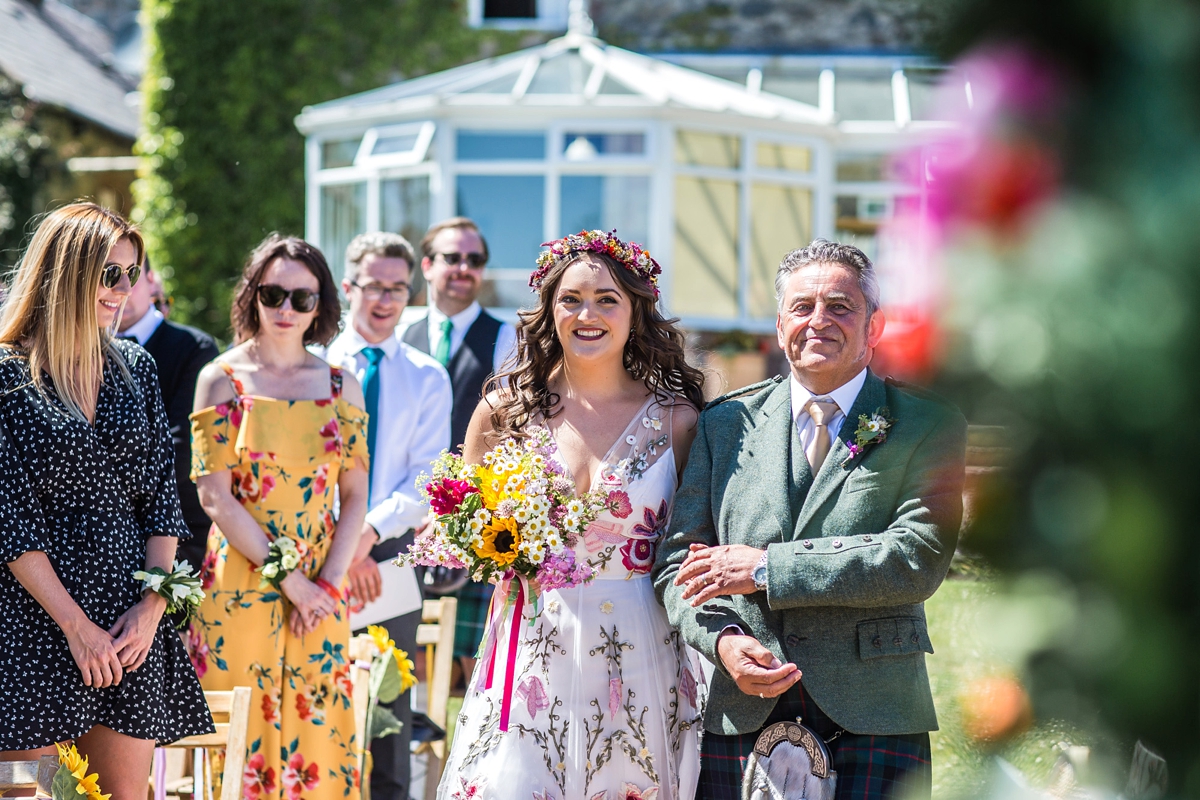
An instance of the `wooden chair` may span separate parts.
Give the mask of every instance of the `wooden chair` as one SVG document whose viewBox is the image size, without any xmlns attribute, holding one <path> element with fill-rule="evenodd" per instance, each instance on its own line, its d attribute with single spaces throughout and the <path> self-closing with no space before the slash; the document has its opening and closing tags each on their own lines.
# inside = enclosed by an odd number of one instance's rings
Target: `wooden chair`
<svg viewBox="0 0 1200 800">
<path fill-rule="evenodd" d="M 418 626 L 416 637 L 417 645 L 425 647 L 428 708 L 427 714 L 434 723 L 446 730 L 447 724 L 447 707 L 450 694 L 457 606 L 457 598 L 445 597 L 440 599 L 424 601 L 422 612 L 422 624 Z M 448 739 L 435 742 L 422 743 L 414 754 L 428 754 L 424 797 L 428 800 L 434 800 L 447 755 Z"/>
<path fill-rule="evenodd" d="M 206 748 L 225 748 L 226 754 L 222 778 L 222 790 L 220 800 L 240 800 L 242 793 L 242 783 L 245 764 L 245 752 L 250 718 L 252 691 L 251 687 L 236 687 L 230 691 L 205 691 L 205 698 L 212 713 L 216 733 L 189 737 L 165 746 L 171 748 L 186 748 L 195 749 L 195 768 L 193 774 L 193 799 L 199 800 L 208 796 L 202 750 Z"/>
<path fill-rule="evenodd" d="M 17 789 L 35 789 L 34 798 L 52 798 L 51 790 L 54 776 L 60 766 L 57 755 L 44 755 L 35 760 L 0 762 L 0 794 L 8 790 Z"/>
<path fill-rule="evenodd" d="M 371 662 L 378 651 L 372 637 L 367 634 L 360 634 L 351 638 L 349 649 L 349 657 L 353 665 L 351 670 L 352 696 L 356 733 L 356 741 L 359 745 L 359 773 L 362 777 L 362 793 L 364 800 L 369 800 L 369 781 L 365 778 L 369 774 L 367 761 L 369 754 L 366 737 L 367 706 L 369 695 L 370 671 Z"/>
</svg>

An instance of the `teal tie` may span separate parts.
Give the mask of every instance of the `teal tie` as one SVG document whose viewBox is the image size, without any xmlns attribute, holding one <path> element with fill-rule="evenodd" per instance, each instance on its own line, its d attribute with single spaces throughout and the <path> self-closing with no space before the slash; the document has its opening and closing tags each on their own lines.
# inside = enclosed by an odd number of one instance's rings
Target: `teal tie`
<svg viewBox="0 0 1200 800">
<path fill-rule="evenodd" d="M 453 329 L 453 322 L 448 318 L 443 320 L 440 327 L 441 335 L 435 357 L 443 366 L 447 366 L 450 359 L 451 343 L 451 336 Z"/>
<path fill-rule="evenodd" d="M 380 347 L 367 347 L 360 352 L 367 359 L 368 365 L 364 376 L 363 387 L 366 409 L 369 416 L 367 437 L 370 460 L 370 469 L 369 476 L 373 471 L 376 459 L 376 437 L 379 426 L 377 420 L 378 416 L 380 388 L 379 371 L 379 365 L 385 354 Z M 370 487 L 367 495 L 370 499 Z M 369 488 L 371 482 L 369 477 Z"/>
</svg>

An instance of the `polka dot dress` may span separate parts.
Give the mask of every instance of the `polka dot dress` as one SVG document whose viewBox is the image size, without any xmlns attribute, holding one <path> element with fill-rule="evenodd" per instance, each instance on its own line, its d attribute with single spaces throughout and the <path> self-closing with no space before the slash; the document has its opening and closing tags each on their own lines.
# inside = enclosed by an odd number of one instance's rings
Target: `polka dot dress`
<svg viewBox="0 0 1200 800">
<path fill-rule="evenodd" d="M 91 621 L 106 630 L 141 597 L 141 586 L 132 573 L 144 567 L 147 536 L 187 536 L 178 501 L 171 441 L 153 359 L 134 342 L 118 341 L 116 345 L 128 364 L 136 385 L 132 388 L 111 365 L 99 393 L 94 427 L 69 417 L 56 397 L 43 397 L 32 384 L 27 361 L 18 351 L 0 347 L 0 635 L 0 750 L 32 749 L 81 735 L 99 724 L 133 737 L 167 742 L 213 729 L 196 675 L 178 634 L 164 615 L 145 662 L 116 686 L 100 689 L 85 686 L 62 631 L 6 566 L 27 551 L 45 551 L 65 587 Z"/>
</svg>

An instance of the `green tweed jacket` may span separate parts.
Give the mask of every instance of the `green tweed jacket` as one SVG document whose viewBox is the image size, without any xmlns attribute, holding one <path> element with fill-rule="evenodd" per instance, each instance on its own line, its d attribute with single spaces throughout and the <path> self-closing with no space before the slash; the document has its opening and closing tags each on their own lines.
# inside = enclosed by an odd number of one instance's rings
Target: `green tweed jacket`
<svg viewBox="0 0 1200 800">
<path fill-rule="evenodd" d="M 653 574 L 657 595 L 686 641 L 717 666 L 705 715 L 705 729 L 721 734 L 748 733 L 760 729 L 777 702 L 741 693 L 716 654 L 717 637 L 729 624 L 754 635 L 780 659 L 799 665 L 807 691 L 830 718 L 852 734 L 899 735 L 935 730 L 937 723 L 925 665 L 925 653 L 933 653 L 922 604 L 944 580 L 956 543 L 961 519 L 967 425 L 959 411 L 931 394 L 869 375 L 816 477 L 810 475 L 803 460 L 795 487 L 790 466 L 793 435 L 789 381 L 779 377 L 710 404 L 701 415 L 668 532 L 659 549 Z M 719 597 L 693 609 L 672 582 L 692 543 L 748 545 L 768 551 L 767 592 Z M 870 445 L 847 462 L 860 414 L 870 415 L 885 406 L 894 421 L 884 442 Z"/>
</svg>

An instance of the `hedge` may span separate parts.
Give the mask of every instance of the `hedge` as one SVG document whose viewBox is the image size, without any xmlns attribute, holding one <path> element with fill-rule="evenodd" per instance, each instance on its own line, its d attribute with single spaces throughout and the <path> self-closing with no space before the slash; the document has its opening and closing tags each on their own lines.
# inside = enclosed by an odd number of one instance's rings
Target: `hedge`
<svg viewBox="0 0 1200 800">
<path fill-rule="evenodd" d="M 146 234 L 150 257 L 160 269 L 176 302 L 176 317 L 225 338 L 228 334 L 231 289 L 249 250 L 270 231 L 302 235 L 304 212 L 303 139 L 292 122 L 303 107 L 518 48 L 529 34 L 467 28 L 461 0 L 260 0 L 250 3 L 231 3 L 226 0 L 144 0 L 143 16 L 150 56 L 143 82 L 143 133 L 135 148 L 143 163 L 134 187 L 134 218 Z"/>
</svg>

